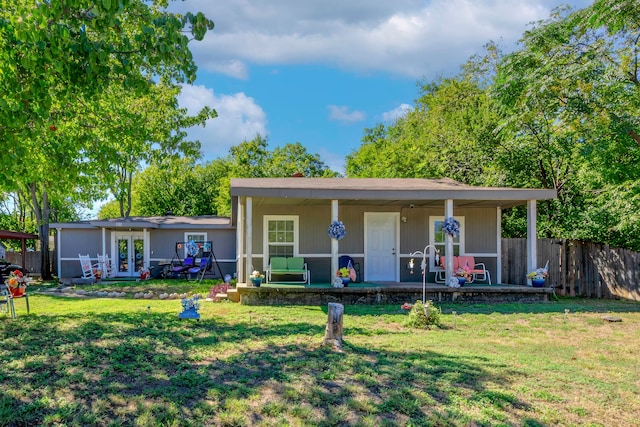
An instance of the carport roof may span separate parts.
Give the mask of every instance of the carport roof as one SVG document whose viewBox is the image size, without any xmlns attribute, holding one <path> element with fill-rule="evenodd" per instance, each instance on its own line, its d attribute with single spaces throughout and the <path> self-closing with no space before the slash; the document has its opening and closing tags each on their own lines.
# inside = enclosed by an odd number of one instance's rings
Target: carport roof
<svg viewBox="0 0 640 427">
<path fill-rule="evenodd" d="M 38 239 L 38 235 L 29 233 L 20 232 L 5 230 L 0 230 L 0 239 L 12 239 L 16 240 L 29 239 Z"/>
<path fill-rule="evenodd" d="M 310 205 L 317 204 L 322 201 L 337 199 L 343 204 L 403 205 L 410 204 L 417 206 L 439 206 L 443 200 L 452 199 L 456 206 L 482 207 L 498 205 L 508 207 L 523 204 L 528 200 L 544 200 L 556 198 L 556 190 L 503 187 L 483 187 L 467 185 L 448 178 L 432 179 L 408 178 L 293 178 L 239 178 L 231 180 L 231 193 L 232 197 L 247 196 L 256 198 L 256 203 L 272 203 Z"/>
</svg>

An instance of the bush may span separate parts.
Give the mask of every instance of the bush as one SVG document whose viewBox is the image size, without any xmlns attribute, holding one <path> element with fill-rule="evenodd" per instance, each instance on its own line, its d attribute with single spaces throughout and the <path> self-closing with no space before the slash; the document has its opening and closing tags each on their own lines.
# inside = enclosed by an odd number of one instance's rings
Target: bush
<svg viewBox="0 0 640 427">
<path fill-rule="evenodd" d="M 228 289 L 232 288 L 234 287 L 226 283 L 222 283 L 211 288 L 209 294 L 209 298 L 210 298 L 214 301 L 219 301 L 219 299 L 215 296 L 219 293 L 226 293 Z"/>
<path fill-rule="evenodd" d="M 425 305 L 419 299 L 413 306 L 409 313 L 408 318 L 405 324 L 410 327 L 417 328 L 429 328 L 433 325 L 438 326 L 440 325 L 440 319 L 441 311 L 438 307 L 434 306 L 431 300 L 427 301 Z"/>
</svg>

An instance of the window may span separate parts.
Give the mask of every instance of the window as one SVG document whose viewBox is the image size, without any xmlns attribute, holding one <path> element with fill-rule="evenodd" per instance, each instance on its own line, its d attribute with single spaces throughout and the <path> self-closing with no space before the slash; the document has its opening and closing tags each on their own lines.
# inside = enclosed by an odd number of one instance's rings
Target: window
<svg viewBox="0 0 640 427">
<path fill-rule="evenodd" d="M 272 256 L 285 257 L 292 257 L 297 255 L 298 251 L 298 216 L 264 216 L 264 228 L 265 236 L 264 236 L 266 260 L 265 261 L 267 264 Z"/>
<path fill-rule="evenodd" d="M 446 256 L 446 234 L 442 229 L 445 217 L 429 217 L 430 229 L 430 244 L 434 245 L 439 251 L 439 256 Z M 464 234 L 465 230 L 464 225 L 464 217 L 456 217 L 454 218 L 460 222 L 460 233 L 458 237 L 454 237 L 453 242 L 453 256 L 458 256 L 464 254 Z M 432 268 L 436 266 L 435 261 L 435 256 L 430 253 L 431 264 Z"/>
</svg>

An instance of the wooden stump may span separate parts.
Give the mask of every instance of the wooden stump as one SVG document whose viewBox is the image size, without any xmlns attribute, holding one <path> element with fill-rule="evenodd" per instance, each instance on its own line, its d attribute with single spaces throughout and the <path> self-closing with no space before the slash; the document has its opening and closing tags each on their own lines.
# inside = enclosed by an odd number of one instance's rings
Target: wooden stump
<svg viewBox="0 0 640 427">
<path fill-rule="evenodd" d="M 328 345 L 338 349 L 342 349 L 342 337 L 344 305 L 337 303 L 328 303 L 328 320 L 323 345 Z"/>
</svg>

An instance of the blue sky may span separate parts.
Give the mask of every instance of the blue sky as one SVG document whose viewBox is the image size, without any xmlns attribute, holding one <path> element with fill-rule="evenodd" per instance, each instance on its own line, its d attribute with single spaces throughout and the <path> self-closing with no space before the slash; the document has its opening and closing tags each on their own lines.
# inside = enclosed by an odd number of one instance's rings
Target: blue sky
<svg viewBox="0 0 640 427">
<path fill-rule="evenodd" d="M 552 8 L 567 3 L 578 9 L 589 5 L 592 1 L 578 0 L 563 2 L 552 0 L 328 0 L 322 1 L 306 0 L 187 0 L 171 6 L 180 11 L 202 11 L 217 24 L 204 40 L 190 45 L 199 69 L 195 85 L 183 87 L 180 104 L 194 113 L 205 104 L 217 110 L 219 117 L 208 122 L 206 127 L 190 129 L 190 136 L 201 141 L 205 161 L 226 155 L 230 147 L 251 139 L 258 133 L 268 138 L 270 147 L 299 142 L 337 172 L 343 172 L 345 156 L 358 148 L 365 128 L 392 121 L 413 104 L 419 94 L 417 82 L 457 74 L 460 66 L 474 53 L 480 53 L 485 43 L 494 40 L 507 52 L 513 49 L 530 22 L 548 18 Z"/>
</svg>

